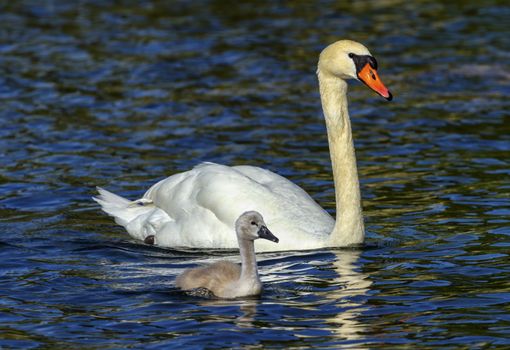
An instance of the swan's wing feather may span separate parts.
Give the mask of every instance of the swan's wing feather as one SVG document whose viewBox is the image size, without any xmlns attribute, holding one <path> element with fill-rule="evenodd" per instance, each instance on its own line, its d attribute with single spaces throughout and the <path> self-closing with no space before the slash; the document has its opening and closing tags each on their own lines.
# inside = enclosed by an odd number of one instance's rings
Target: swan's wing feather
<svg viewBox="0 0 510 350">
<path fill-rule="evenodd" d="M 175 175 L 161 181 L 150 188 L 143 197 L 152 200 L 157 207 L 165 211 L 173 221 L 167 224 L 156 238 L 156 242 L 161 245 L 170 246 L 216 247 L 231 248 L 238 248 L 237 240 L 234 230 L 234 223 L 238 216 L 245 211 L 254 210 L 258 207 L 257 200 L 263 200 L 267 190 L 232 168 L 209 163 L 197 167 L 187 172 Z"/>
<path fill-rule="evenodd" d="M 254 181 L 258 182 L 265 187 L 278 198 L 279 205 L 285 207 L 285 214 L 282 213 L 278 218 L 275 218 L 276 221 L 289 221 L 293 220 L 308 227 L 316 227 L 318 233 L 328 233 L 332 230 L 334 223 L 333 219 L 308 193 L 298 186 L 284 177 L 265 169 L 252 166 L 237 166 L 233 168 L 239 171 Z"/>
<path fill-rule="evenodd" d="M 305 191 L 286 179 L 274 173 L 260 168 L 246 166 L 230 167 L 206 162 L 189 171 L 172 176 L 157 183 L 147 191 L 143 198 L 152 201 L 156 207 L 164 211 L 170 219 L 163 227 L 156 237 L 156 242 L 162 246 L 181 246 L 236 248 L 237 242 L 234 227 L 235 220 L 245 211 L 255 210 L 260 212 L 271 229 L 280 239 L 283 244 L 289 245 L 291 241 L 308 238 L 311 244 L 321 244 L 319 240 L 327 236 L 334 226 L 334 220 Z M 274 243 L 257 240 L 256 246 L 274 250 Z"/>
<path fill-rule="evenodd" d="M 298 186 L 284 177 L 268 170 L 259 167 L 249 166 L 236 166 L 232 168 L 239 171 L 246 176 L 264 186 L 274 193 L 293 201 L 298 201 L 299 205 L 312 206 L 324 211 L 312 198 L 308 193 Z"/>
</svg>

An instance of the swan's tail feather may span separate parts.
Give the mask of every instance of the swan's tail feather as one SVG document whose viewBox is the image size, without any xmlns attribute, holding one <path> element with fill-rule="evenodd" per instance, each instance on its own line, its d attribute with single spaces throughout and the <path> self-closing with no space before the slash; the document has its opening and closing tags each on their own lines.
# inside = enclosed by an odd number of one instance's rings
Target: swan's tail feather
<svg viewBox="0 0 510 350">
<path fill-rule="evenodd" d="M 127 227 L 128 224 L 137 217 L 151 211 L 150 207 L 142 206 L 138 205 L 137 201 L 131 201 L 123 197 L 117 195 L 97 186 L 99 196 L 93 198 L 97 203 L 101 205 L 103 211 L 115 218 L 115 221 L 120 225 Z"/>
<path fill-rule="evenodd" d="M 138 200 L 132 201 L 117 195 L 97 186 L 99 195 L 93 198 L 97 203 L 101 205 L 102 210 L 114 218 L 116 223 L 126 228 L 129 234 L 135 238 L 143 240 L 149 235 L 155 235 L 162 225 L 172 220 L 163 210 L 156 207 L 150 199 L 144 198 Z"/>
<path fill-rule="evenodd" d="M 96 187 L 97 191 L 99 192 L 99 196 L 97 197 L 93 197 L 94 200 L 100 204 L 106 204 L 110 205 L 110 204 L 117 207 L 121 206 L 125 206 L 131 203 L 132 202 L 123 197 L 119 196 L 100 187 Z"/>
</svg>

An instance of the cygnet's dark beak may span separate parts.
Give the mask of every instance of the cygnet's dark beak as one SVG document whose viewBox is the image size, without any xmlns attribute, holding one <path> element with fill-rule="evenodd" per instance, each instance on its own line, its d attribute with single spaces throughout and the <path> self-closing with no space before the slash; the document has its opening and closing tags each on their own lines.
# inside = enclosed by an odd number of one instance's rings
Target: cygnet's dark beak
<svg viewBox="0 0 510 350">
<path fill-rule="evenodd" d="M 259 238 L 267 239 L 268 240 L 277 243 L 279 242 L 279 239 L 275 236 L 272 233 L 266 226 L 262 225 L 261 225 L 257 233 L 258 233 Z"/>
</svg>

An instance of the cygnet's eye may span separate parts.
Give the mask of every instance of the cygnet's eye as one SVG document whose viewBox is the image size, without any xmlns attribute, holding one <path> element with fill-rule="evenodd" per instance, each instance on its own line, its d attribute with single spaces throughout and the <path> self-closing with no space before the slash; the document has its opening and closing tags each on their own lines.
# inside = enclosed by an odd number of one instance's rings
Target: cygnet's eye
<svg viewBox="0 0 510 350">
<path fill-rule="evenodd" d="M 252 220 L 251 225 L 258 226 L 256 222 L 254 220 L 253 222 Z"/>
<path fill-rule="evenodd" d="M 351 59 L 352 57 L 353 59 L 354 55 L 353 53 L 349 53 L 348 55 Z"/>
</svg>

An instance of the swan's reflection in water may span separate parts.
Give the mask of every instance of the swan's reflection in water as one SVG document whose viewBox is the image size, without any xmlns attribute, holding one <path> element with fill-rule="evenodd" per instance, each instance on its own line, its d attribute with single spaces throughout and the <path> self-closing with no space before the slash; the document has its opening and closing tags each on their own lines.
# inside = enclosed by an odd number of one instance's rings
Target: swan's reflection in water
<svg viewBox="0 0 510 350">
<path fill-rule="evenodd" d="M 339 342 L 345 341 L 356 344 L 356 348 L 363 348 L 363 340 L 368 331 L 368 326 L 361 321 L 360 317 L 367 308 L 365 305 L 368 293 L 373 282 L 369 279 L 369 275 L 363 272 L 359 260 L 362 250 L 358 249 L 340 249 L 331 251 L 325 250 L 309 252 L 289 252 L 276 254 L 271 258 L 271 254 L 264 254 L 259 261 L 272 260 L 261 269 L 263 281 L 271 300 L 278 299 L 278 303 L 286 305 L 290 309 L 304 311 L 301 315 L 288 315 L 295 319 L 301 317 L 305 323 L 307 318 L 322 319 L 322 326 L 315 325 L 331 334 Z M 288 322 L 273 323 L 273 328 L 281 327 L 282 330 L 291 330 Z"/>
<path fill-rule="evenodd" d="M 368 308 L 364 306 L 366 299 L 362 297 L 367 295 L 373 282 L 369 278 L 368 274 L 360 272 L 361 268 L 358 262 L 362 250 L 346 250 L 341 250 L 331 251 L 336 256 L 332 266 L 338 275 L 334 283 L 339 287 L 324 294 L 325 298 L 335 301 L 338 306 L 343 310 L 327 321 L 333 323 L 339 326 L 335 330 L 336 335 L 341 338 L 352 341 L 358 341 L 362 340 L 367 332 L 367 326 L 359 320 L 359 316 Z M 358 349 L 361 344 L 357 344 Z"/>
</svg>

